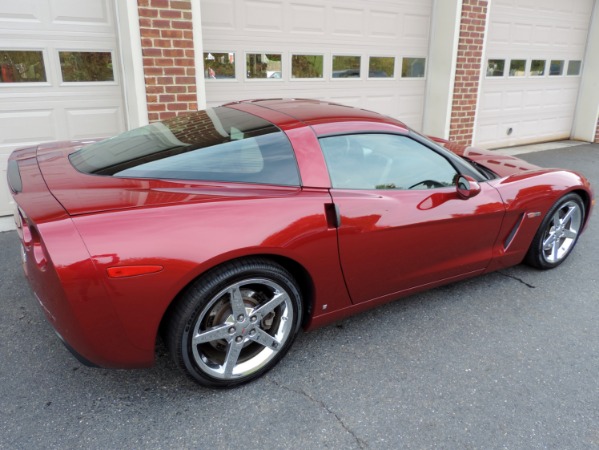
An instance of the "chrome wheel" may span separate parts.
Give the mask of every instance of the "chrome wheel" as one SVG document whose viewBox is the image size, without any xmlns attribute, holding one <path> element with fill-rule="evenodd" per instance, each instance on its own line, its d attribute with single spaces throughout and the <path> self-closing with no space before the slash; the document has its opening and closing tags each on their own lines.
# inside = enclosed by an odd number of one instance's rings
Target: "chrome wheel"
<svg viewBox="0 0 599 450">
<path fill-rule="evenodd" d="M 216 378 L 227 380 L 247 376 L 261 369 L 270 362 L 291 334 L 294 315 L 290 297 L 280 285 L 264 278 L 256 278 L 238 282 L 226 287 L 211 299 L 196 321 L 191 338 L 191 346 L 195 363 L 206 373 Z"/>
<path fill-rule="evenodd" d="M 553 215 L 548 228 L 547 228 L 543 237 L 543 257 L 549 263 L 554 264 L 564 259 L 574 245 L 578 236 L 582 223 L 582 211 L 579 205 L 573 201 L 568 201 L 562 205 Z"/>
<path fill-rule="evenodd" d="M 229 387 L 250 381 L 272 368 L 289 349 L 300 327 L 302 312 L 300 290 L 290 273 L 279 265 L 261 258 L 251 258 L 246 260 L 229 263 L 210 272 L 194 282 L 173 306 L 166 319 L 165 328 L 165 339 L 172 356 L 179 367 L 200 384 L 215 387 Z"/>
<path fill-rule="evenodd" d="M 556 267 L 564 261 L 575 247 L 584 224 L 585 214 L 584 204 L 579 195 L 572 193 L 564 196 L 557 201 L 547 213 L 536 233 L 531 244 L 525 259 L 528 264 L 540 269 L 550 269 Z"/>
</svg>

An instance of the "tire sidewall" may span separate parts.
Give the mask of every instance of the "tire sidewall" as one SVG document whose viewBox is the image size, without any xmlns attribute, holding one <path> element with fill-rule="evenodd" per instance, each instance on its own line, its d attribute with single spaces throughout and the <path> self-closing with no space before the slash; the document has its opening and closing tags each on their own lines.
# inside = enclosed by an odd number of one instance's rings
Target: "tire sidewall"
<svg viewBox="0 0 599 450">
<path fill-rule="evenodd" d="M 302 320 L 302 307 L 300 291 L 291 275 L 282 267 L 271 262 L 253 261 L 241 262 L 223 267 L 209 273 L 195 282 L 185 295 L 187 306 L 184 316 L 188 318 L 178 325 L 179 353 L 180 363 L 182 363 L 187 374 L 202 384 L 214 387 L 229 387 L 246 383 L 260 376 L 275 366 L 289 350 L 299 330 Z M 213 377 L 203 371 L 195 360 L 192 349 L 191 338 L 198 319 L 216 295 L 228 286 L 251 278 L 262 278 L 270 280 L 284 288 L 291 300 L 293 311 L 293 321 L 290 332 L 272 360 L 263 367 L 247 376 L 229 380 L 224 380 Z"/>
<path fill-rule="evenodd" d="M 534 238 L 527 257 L 527 262 L 535 267 L 542 269 L 550 269 L 558 266 L 566 260 L 574 248 L 580 236 L 580 232 L 584 226 L 585 214 L 584 204 L 578 194 L 570 193 L 565 195 L 555 202 L 544 218 Z M 575 202 L 581 211 L 581 224 L 573 243 L 562 258 L 554 262 L 547 261 L 544 255 L 543 246 L 543 239 L 547 231 L 551 227 L 551 223 L 556 212 L 568 202 Z"/>
</svg>

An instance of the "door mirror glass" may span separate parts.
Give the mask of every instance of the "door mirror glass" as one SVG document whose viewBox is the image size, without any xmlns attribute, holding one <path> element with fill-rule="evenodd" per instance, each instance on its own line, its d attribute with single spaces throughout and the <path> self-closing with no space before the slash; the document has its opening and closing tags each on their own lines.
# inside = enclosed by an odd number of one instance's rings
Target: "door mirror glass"
<svg viewBox="0 0 599 450">
<path fill-rule="evenodd" d="M 457 179 L 456 189 L 458 196 L 464 200 L 475 196 L 479 193 L 481 189 L 479 184 L 474 179 L 469 176 L 463 175 L 459 175 Z"/>
</svg>

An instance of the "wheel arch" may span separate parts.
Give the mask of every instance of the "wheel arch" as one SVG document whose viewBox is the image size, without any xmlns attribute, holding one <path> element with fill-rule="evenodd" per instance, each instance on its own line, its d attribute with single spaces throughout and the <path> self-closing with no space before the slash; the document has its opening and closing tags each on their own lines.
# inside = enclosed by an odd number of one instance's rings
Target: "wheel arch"
<svg viewBox="0 0 599 450">
<path fill-rule="evenodd" d="M 592 202 L 591 195 L 586 190 L 582 189 L 576 189 L 570 192 L 576 194 L 581 198 L 584 206 L 583 224 L 582 228 L 583 230 L 586 226 L 590 217 L 591 203 Z"/>
<path fill-rule="evenodd" d="M 302 300 L 303 312 L 301 320 L 302 326 L 305 326 L 313 312 L 314 296 L 314 283 L 308 271 L 302 264 L 291 258 L 280 255 L 264 253 L 255 253 L 222 261 L 206 270 L 198 274 L 182 287 L 174 298 L 173 298 L 164 312 L 158 328 L 158 336 L 163 335 L 165 323 L 174 306 L 188 289 L 199 279 L 205 276 L 209 273 L 231 263 L 240 263 L 244 261 L 258 258 L 268 262 L 272 262 L 281 266 L 285 269 L 293 276 L 299 287 Z"/>
</svg>

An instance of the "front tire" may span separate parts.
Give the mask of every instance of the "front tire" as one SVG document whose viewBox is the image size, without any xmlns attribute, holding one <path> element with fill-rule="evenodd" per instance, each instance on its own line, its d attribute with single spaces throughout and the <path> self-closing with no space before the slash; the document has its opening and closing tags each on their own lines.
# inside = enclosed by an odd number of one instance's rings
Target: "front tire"
<svg viewBox="0 0 599 450">
<path fill-rule="evenodd" d="M 573 249 L 577 241 L 584 222 L 585 212 L 584 204 L 578 195 L 572 193 L 564 196 L 557 201 L 549 211 L 540 226 L 532 242 L 526 257 L 526 262 L 533 267 L 544 270 L 556 267 L 566 259 Z"/>
<path fill-rule="evenodd" d="M 290 273 L 279 265 L 260 258 L 252 258 L 227 264 L 208 273 L 194 282 L 175 304 L 167 319 L 166 328 L 166 342 L 172 356 L 179 368 L 200 384 L 212 387 L 232 387 L 255 379 L 274 367 L 289 349 L 300 327 L 302 315 L 302 306 L 300 290 Z"/>
</svg>

